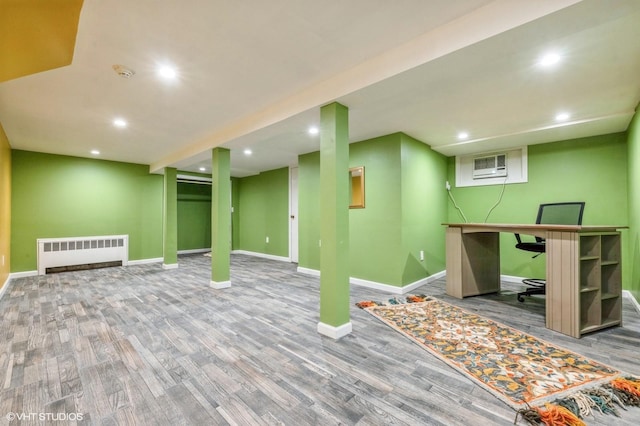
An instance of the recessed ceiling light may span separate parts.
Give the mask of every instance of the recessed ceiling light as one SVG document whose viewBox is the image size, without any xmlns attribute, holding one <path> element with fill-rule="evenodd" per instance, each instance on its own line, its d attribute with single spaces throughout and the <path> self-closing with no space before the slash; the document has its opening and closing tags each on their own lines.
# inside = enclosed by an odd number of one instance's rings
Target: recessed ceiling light
<svg viewBox="0 0 640 426">
<path fill-rule="evenodd" d="M 200 171 L 204 171 L 207 169 L 204 167 L 200 167 L 199 169 Z"/>
<path fill-rule="evenodd" d="M 470 135 L 466 132 L 459 132 L 457 136 L 459 140 L 464 140 L 468 138 L 469 136 Z"/>
<path fill-rule="evenodd" d="M 175 68 L 167 65 L 163 65 L 158 68 L 158 75 L 164 79 L 168 80 L 172 80 L 176 78 L 177 76 L 177 72 Z"/>
<path fill-rule="evenodd" d="M 570 117 L 571 116 L 567 113 L 563 112 L 564 113 L 558 113 L 555 118 L 557 122 L 558 121 L 565 121 L 569 119 Z"/>
<path fill-rule="evenodd" d="M 127 126 L 127 122 L 125 120 L 121 118 L 114 119 L 113 124 L 113 125 L 119 128 L 123 128 Z"/>
<path fill-rule="evenodd" d="M 319 129 L 317 127 L 313 126 L 308 129 L 308 133 L 312 135 L 315 135 L 319 133 Z"/>
<path fill-rule="evenodd" d="M 539 62 L 538 62 L 540 66 L 545 67 L 545 68 L 550 67 L 556 64 L 560 61 L 561 58 L 559 54 L 555 53 L 547 53 L 540 58 Z"/>
<path fill-rule="evenodd" d="M 244 154 L 248 156 L 252 154 L 252 150 L 247 148 L 248 149 L 244 149 Z"/>
<path fill-rule="evenodd" d="M 99 155 L 100 153 L 100 151 L 98 150 L 94 150 L 96 149 L 90 151 L 92 152 L 89 152 L 93 155 Z"/>
</svg>

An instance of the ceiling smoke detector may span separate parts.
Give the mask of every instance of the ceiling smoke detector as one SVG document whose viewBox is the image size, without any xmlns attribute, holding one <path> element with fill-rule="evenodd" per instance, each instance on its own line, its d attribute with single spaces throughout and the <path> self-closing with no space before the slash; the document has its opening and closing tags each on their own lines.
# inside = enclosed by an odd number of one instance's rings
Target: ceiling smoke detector
<svg viewBox="0 0 640 426">
<path fill-rule="evenodd" d="M 122 65 L 116 64 L 112 66 L 114 70 L 120 77 L 127 78 L 127 79 L 135 75 L 135 71 L 132 70 Z"/>
</svg>

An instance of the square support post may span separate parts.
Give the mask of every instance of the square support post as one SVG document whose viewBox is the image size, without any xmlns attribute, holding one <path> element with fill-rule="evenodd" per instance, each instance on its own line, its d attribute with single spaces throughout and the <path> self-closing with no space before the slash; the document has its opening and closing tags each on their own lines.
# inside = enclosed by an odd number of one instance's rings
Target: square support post
<svg viewBox="0 0 640 426">
<path fill-rule="evenodd" d="M 350 333 L 352 329 L 349 311 L 349 167 L 348 109 L 339 103 L 332 103 L 321 108 L 320 159 L 320 215 L 321 219 L 320 228 L 321 243 L 320 254 L 320 321 L 316 330 L 321 334 L 337 339 Z"/>
<path fill-rule="evenodd" d="M 168 167 L 164 171 L 163 202 L 163 269 L 173 269 L 178 268 L 177 251 L 177 169 Z"/>
<path fill-rule="evenodd" d="M 231 191 L 230 168 L 230 150 L 223 148 L 215 148 L 212 152 L 212 229 L 212 254 L 212 269 L 210 286 L 217 289 L 231 287 L 230 276 L 231 227 Z"/>
</svg>

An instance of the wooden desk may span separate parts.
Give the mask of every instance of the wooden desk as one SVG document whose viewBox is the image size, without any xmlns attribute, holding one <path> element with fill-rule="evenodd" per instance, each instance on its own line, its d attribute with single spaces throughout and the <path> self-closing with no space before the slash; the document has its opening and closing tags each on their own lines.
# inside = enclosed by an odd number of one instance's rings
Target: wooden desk
<svg viewBox="0 0 640 426">
<path fill-rule="evenodd" d="M 526 234 L 546 238 L 546 327 L 559 332 L 578 338 L 583 334 L 600 329 L 621 324 L 622 317 L 621 247 L 620 234 L 617 230 L 626 227 L 606 226 L 545 225 L 502 224 L 446 223 L 446 291 L 448 295 L 459 298 L 496 292 L 500 291 L 500 259 L 499 232 Z"/>
</svg>

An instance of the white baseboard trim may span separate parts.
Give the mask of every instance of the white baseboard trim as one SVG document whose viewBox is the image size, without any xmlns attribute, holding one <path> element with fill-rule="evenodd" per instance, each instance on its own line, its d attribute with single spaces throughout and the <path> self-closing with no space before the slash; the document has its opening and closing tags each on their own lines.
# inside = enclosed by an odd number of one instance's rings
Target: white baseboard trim
<svg viewBox="0 0 640 426">
<path fill-rule="evenodd" d="M 216 289 L 222 289 L 231 287 L 231 283 L 230 281 L 226 281 L 218 282 L 211 280 L 210 283 L 210 287 Z"/>
<path fill-rule="evenodd" d="M 177 263 L 171 264 L 167 264 L 163 263 L 162 266 L 163 269 L 166 270 L 177 269 L 179 268 L 179 264 Z"/>
<path fill-rule="evenodd" d="M 10 273 L 5 282 L 0 289 L 0 300 L 3 298 L 6 291 L 11 281 L 11 275 Z"/>
<path fill-rule="evenodd" d="M 344 324 L 340 326 L 336 327 L 320 322 L 318 322 L 317 329 L 318 333 L 336 340 L 349 334 L 352 332 L 352 323 L 350 322 Z"/>
<path fill-rule="evenodd" d="M 164 258 L 160 257 L 158 258 L 152 258 L 136 260 L 129 260 L 127 266 L 136 265 L 148 264 L 155 263 L 160 263 L 164 261 Z"/>
<path fill-rule="evenodd" d="M 405 294 L 412 291 L 421 286 L 432 282 L 446 276 L 446 271 L 442 271 L 416 281 L 410 284 L 400 287 L 388 284 L 371 281 L 359 278 L 351 277 L 349 280 L 350 284 L 374 289 L 393 294 Z M 318 270 L 302 267 L 298 267 L 297 272 L 308 275 L 319 277 L 321 272 Z"/>
<path fill-rule="evenodd" d="M 635 308 L 638 313 L 640 314 L 640 303 L 636 299 L 631 292 L 627 290 L 622 290 L 623 296 L 625 296 L 631 301 Z"/>
<path fill-rule="evenodd" d="M 264 258 L 272 260 L 287 262 L 290 262 L 290 259 L 288 257 L 272 255 L 258 252 L 255 252 L 243 250 L 232 250 L 231 253 L 234 254 L 240 254 Z"/>
<path fill-rule="evenodd" d="M 424 278 L 402 287 L 401 288 L 401 294 L 405 294 L 410 292 L 423 285 L 428 284 L 432 282 L 442 278 L 446 276 L 446 271 L 443 270 Z"/>
<path fill-rule="evenodd" d="M 297 272 L 300 273 L 317 277 L 321 276 L 320 275 L 320 271 L 318 270 L 302 267 L 297 266 Z"/>
<path fill-rule="evenodd" d="M 25 271 L 10 273 L 9 276 L 9 280 L 14 279 L 26 277 L 37 276 L 39 271 L 35 270 L 31 270 L 33 271 Z"/>
<path fill-rule="evenodd" d="M 211 249 L 209 248 L 203 248 L 199 249 L 195 249 L 179 250 L 177 252 L 178 255 L 190 254 L 194 254 L 211 252 Z"/>
<path fill-rule="evenodd" d="M 125 266 L 141 265 L 144 264 L 159 263 L 163 262 L 164 259 L 161 257 L 157 258 L 152 258 L 136 260 L 129 260 Z M 38 276 L 38 270 L 33 270 L 31 271 L 24 271 L 11 273 L 9 276 L 9 279 L 14 279 L 33 276 Z"/>
<path fill-rule="evenodd" d="M 500 277 L 501 281 L 506 282 L 522 284 L 522 281 L 527 278 L 525 277 L 514 276 L 508 275 L 501 275 Z"/>
</svg>

